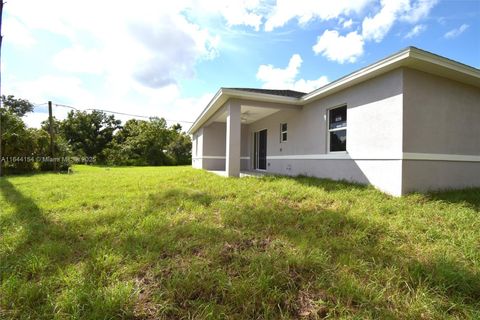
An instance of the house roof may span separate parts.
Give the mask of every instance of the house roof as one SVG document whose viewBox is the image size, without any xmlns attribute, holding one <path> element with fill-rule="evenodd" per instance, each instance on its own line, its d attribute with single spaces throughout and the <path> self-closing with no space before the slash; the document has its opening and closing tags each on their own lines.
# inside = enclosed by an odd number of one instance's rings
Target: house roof
<svg viewBox="0 0 480 320">
<path fill-rule="evenodd" d="M 349 74 L 311 92 L 306 94 L 300 92 L 289 90 L 275 90 L 244 88 L 220 88 L 219 90 L 195 121 L 188 131 L 190 134 L 196 131 L 227 101 L 232 98 L 292 105 L 304 105 L 373 78 L 390 71 L 402 67 L 406 67 L 422 71 L 478 87 L 480 87 L 480 70 L 475 68 L 441 56 L 413 47 L 409 47 L 381 60 Z"/>
<path fill-rule="evenodd" d="M 224 88 L 227 89 L 236 90 L 249 92 L 260 93 L 266 94 L 283 96 L 290 97 L 299 98 L 305 95 L 307 93 L 291 90 L 277 90 L 267 89 L 247 88 Z"/>
</svg>

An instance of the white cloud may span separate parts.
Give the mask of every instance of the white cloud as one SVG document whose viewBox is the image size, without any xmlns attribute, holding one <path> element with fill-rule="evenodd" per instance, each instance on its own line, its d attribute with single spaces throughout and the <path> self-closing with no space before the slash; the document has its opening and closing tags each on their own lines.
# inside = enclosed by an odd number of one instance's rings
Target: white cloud
<svg viewBox="0 0 480 320">
<path fill-rule="evenodd" d="M 292 19 L 297 19 L 300 24 L 305 24 L 314 19 L 327 20 L 337 18 L 342 15 L 348 15 L 361 12 L 372 0 L 343 0 L 329 1 L 307 0 L 298 0 L 294 1 L 288 0 L 278 0 L 271 13 L 269 14 L 265 23 L 265 30 L 270 31 L 283 26 Z"/>
<path fill-rule="evenodd" d="M 47 121 L 48 119 L 48 112 L 42 112 L 34 111 L 36 112 L 27 113 L 23 118 L 23 120 L 27 126 L 28 127 L 40 128 L 43 121 Z"/>
<path fill-rule="evenodd" d="M 137 84 L 135 90 L 140 97 L 123 94 L 116 84 L 104 88 L 105 94 L 101 96 L 97 96 L 85 87 L 84 83 L 76 77 L 62 77 L 49 75 L 30 81 L 19 81 L 15 79 L 6 79 L 5 93 L 15 92 L 16 96 L 26 98 L 35 103 L 45 103 L 48 99 L 54 102 L 54 116 L 59 119 L 64 119 L 71 109 L 59 107 L 55 107 L 55 104 L 66 104 L 82 110 L 94 108 L 139 115 L 164 117 L 169 120 L 193 121 L 212 97 L 213 93 L 207 93 L 197 97 L 182 97 L 178 86 L 171 85 L 158 89 L 148 88 Z M 47 115 L 46 110 L 37 109 L 37 111 L 27 115 L 25 120 L 29 127 L 39 127 L 41 122 L 46 120 Z M 131 118 L 130 116 L 115 115 L 116 118 L 125 121 Z M 189 123 L 180 122 L 185 129 L 189 128 Z"/>
<path fill-rule="evenodd" d="M 161 116 L 170 119 L 193 120 L 211 97 L 210 94 L 187 98 L 181 95 L 178 81 L 195 75 L 195 66 L 200 60 L 216 58 L 219 39 L 208 30 L 187 19 L 183 12 L 194 1 L 184 0 L 171 2 L 161 1 L 137 0 L 135 4 L 122 0 L 113 0 L 72 2 L 60 0 L 46 0 L 41 3 L 35 0 L 15 0 L 4 7 L 8 9 L 7 18 L 15 20 L 29 30 L 26 34 L 35 40 L 33 31 L 37 30 L 46 31 L 59 37 L 64 37 L 71 45 L 65 47 L 52 56 L 52 64 L 59 70 L 53 70 L 47 75 L 25 79 L 5 79 L 5 91 L 36 102 L 52 101 L 77 106 L 81 108 L 96 107 L 128 113 Z M 5 29 L 5 39 L 17 37 L 12 29 Z M 31 126 L 42 117 L 35 113 L 28 121 Z"/>
<path fill-rule="evenodd" d="M 412 5 L 410 5 L 409 10 L 408 8 L 401 17 L 401 20 L 411 23 L 415 23 L 424 18 L 428 15 L 431 10 L 438 2 L 438 0 L 418 0 L 417 2 Z"/>
<path fill-rule="evenodd" d="M 289 89 L 304 92 L 310 92 L 328 83 L 327 77 L 323 76 L 315 80 L 296 79 L 299 73 L 299 70 L 303 61 L 299 54 L 294 54 L 290 59 L 287 67 L 283 69 L 281 68 L 276 68 L 272 65 L 260 65 L 256 75 L 257 79 L 263 82 L 262 88 L 269 89 Z"/>
<path fill-rule="evenodd" d="M 130 25 L 130 31 L 141 46 L 147 50 L 147 56 L 137 64 L 134 72 L 134 76 L 138 81 L 147 86 L 155 88 L 164 86 L 172 83 L 176 83 L 178 78 L 191 78 L 194 74 L 194 67 L 196 62 L 202 59 L 209 59 L 215 57 L 217 40 L 209 35 L 208 31 L 201 28 L 186 21 L 184 17 L 179 15 L 174 17 L 168 16 L 162 17 L 162 24 L 155 25 L 137 22 Z"/>
<path fill-rule="evenodd" d="M 188 21 L 182 13 L 187 2 L 183 1 L 173 3 L 139 0 L 132 5 L 126 1 L 105 0 L 101 1 L 87 0 L 79 2 L 71 2 L 59 0 L 50 0 L 42 3 L 32 0 L 17 0 L 10 5 L 9 15 L 21 21 L 29 30 L 46 30 L 55 34 L 67 37 L 73 45 L 61 51 L 53 60 L 56 66 L 67 72 L 102 73 L 102 72 L 113 73 L 123 68 L 125 77 L 133 78 L 147 86 L 159 87 L 177 82 L 180 78 L 193 76 L 195 64 L 200 60 L 214 57 L 219 39 L 213 36 L 205 29 Z M 6 30 L 6 37 L 10 34 Z"/>
<path fill-rule="evenodd" d="M 262 23 L 262 19 L 263 15 L 257 12 L 260 6 L 260 0 L 238 0 L 236 1 L 220 1 L 219 6 L 219 11 L 221 15 L 225 18 L 229 26 L 244 25 L 252 27 L 258 31 Z"/>
<path fill-rule="evenodd" d="M 343 28 L 347 29 L 351 27 L 353 24 L 353 20 L 351 19 L 344 21 L 342 25 L 343 27 Z"/>
<path fill-rule="evenodd" d="M 272 65 L 260 65 L 256 76 L 260 80 L 264 82 L 264 86 L 271 88 L 286 89 L 286 87 L 283 87 L 284 84 L 293 82 L 299 71 L 299 69 L 302 63 L 302 57 L 298 54 L 294 54 L 290 59 L 288 65 L 285 69 L 280 68 L 276 68 Z"/>
<path fill-rule="evenodd" d="M 368 16 L 364 18 L 362 25 L 362 35 L 366 41 L 372 40 L 376 42 L 382 41 L 383 39 L 390 30 L 397 20 L 404 21 L 410 23 L 415 23 L 426 16 L 427 16 L 431 9 L 437 4 L 438 0 L 419 0 L 415 2 L 408 0 L 397 0 L 393 1 L 389 0 L 381 0 L 381 9 L 373 16 Z"/>
<path fill-rule="evenodd" d="M 5 41 L 28 47 L 42 44 L 36 37 L 39 30 L 48 32 L 62 38 L 58 43 L 69 43 L 66 47 L 59 49 L 50 62 L 58 69 L 33 79 L 9 79 L 7 91 L 38 102 L 50 99 L 69 104 L 99 106 L 129 113 L 164 116 L 168 118 L 194 118 L 212 96 L 208 94 L 190 98 L 182 97 L 178 82 L 186 78 L 194 77 L 196 65 L 202 60 L 216 58 L 221 40 L 205 21 L 212 17 L 224 19 L 228 26 L 247 26 L 259 31 L 263 26 L 266 31 L 274 30 L 295 19 L 300 25 L 316 20 L 326 21 L 336 18 L 345 29 L 352 27 L 354 21 L 360 21 L 367 7 L 379 0 L 338 0 L 329 2 L 314 0 L 278 0 L 273 5 L 271 0 L 186 0 L 164 1 L 138 0 L 134 2 L 123 0 L 92 0 L 76 1 L 54 0 L 17 0 L 6 3 L 5 29 Z M 325 30 L 313 47 L 314 52 L 341 63 L 356 61 L 363 53 L 365 41 L 381 41 L 396 21 L 414 22 L 425 17 L 435 4 L 436 0 L 407 0 L 393 1 L 381 0 L 378 12 L 365 18 L 361 28 L 345 35 L 333 30 Z M 300 55 L 293 55 L 287 67 L 283 69 L 261 64 L 256 75 L 265 88 L 287 88 L 307 92 L 328 83 L 326 76 L 311 80 L 297 79 L 302 61 Z M 94 87 L 80 79 L 93 79 Z"/>
<path fill-rule="evenodd" d="M 17 19 L 13 17 L 7 17 L 4 21 L 4 25 L 3 32 L 8 35 L 4 37 L 4 43 L 11 43 L 20 46 L 29 48 L 33 46 L 37 42 L 32 35 L 23 23 L 22 23 Z"/>
<path fill-rule="evenodd" d="M 308 80 L 300 79 L 294 82 L 292 87 L 291 85 L 291 88 L 293 90 L 308 93 L 312 91 L 321 87 L 322 87 L 330 82 L 326 76 L 321 76 L 321 77 L 315 80 Z"/>
<path fill-rule="evenodd" d="M 381 0 L 379 8 L 374 15 L 368 15 L 362 20 L 361 33 L 357 30 L 341 36 L 337 30 L 326 30 L 322 35 L 317 38 L 317 42 L 313 47 L 313 51 L 317 54 L 321 54 L 330 60 L 341 63 L 348 62 L 355 62 L 359 57 L 363 55 L 365 42 L 370 41 L 381 42 L 386 35 L 397 21 L 402 21 L 410 23 L 414 23 L 425 17 L 435 5 L 439 1 L 435 0 L 419 0 L 415 2 L 414 0 Z M 426 25 L 416 25 L 405 37 L 410 38 L 426 30 Z M 349 28 L 353 23 L 353 19 L 345 20 L 343 17 L 338 20 L 344 28 Z"/>
<path fill-rule="evenodd" d="M 462 24 L 460 27 L 456 28 L 453 29 L 444 34 L 444 37 L 447 39 L 452 39 L 457 37 L 467 30 L 469 27 L 470 26 L 466 24 Z"/>
<path fill-rule="evenodd" d="M 97 100 L 95 96 L 85 88 L 81 80 L 77 77 L 63 76 L 58 76 L 46 75 L 33 80 L 27 81 L 20 81 L 10 78 L 5 79 L 4 92 L 8 94 L 13 94 L 18 97 L 25 98 L 34 103 L 44 103 L 51 100 L 57 103 L 70 103 L 74 101 L 76 105 L 82 105 L 86 106 L 96 105 Z M 41 122 L 47 119 L 47 113 L 35 112 L 26 116 L 25 120 L 28 126 L 33 127 L 39 127 Z M 54 114 L 57 118 L 61 119 L 65 118 L 69 110 L 64 108 L 55 108 Z"/>
<path fill-rule="evenodd" d="M 57 99 L 57 101 L 75 101 L 79 104 L 89 105 L 95 103 L 96 100 L 94 95 L 87 90 L 82 82 L 79 78 L 70 76 L 61 76 L 45 75 L 34 80 L 20 81 L 9 78 L 5 79 L 4 89 L 6 93 L 15 95 L 27 99 L 36 103 L 42 103 L 50 100 Z"/>
<path fill-rule="evenodd" d="M 322 35 L 317 38 L 317 42 L 312 48 L 315 54 L 321 54 L 329 60 L 336 61 L 340 63 L 349 62 L 355 62 L 363 53 L 364 40 L 363 40 L 362 36 L 355 31 L 349 33 L 345 36 L 340 35 L 336 30 L 326 30 Z"/>
<path fill-rule="evenodd" d="M 388 32 L 401 12 L 405 12 L 409 6 L 409 0 L 398 0 L 392 1 L 386 0 L 382 0 L 381 3 L 382 7 L 378 13 L 372 17 L 367 17 L 363 20 L 362 27 L 362 35 L 365 40 L 373 40 L 377 42 L 380 42 Z"/>
<path fill-rule="evenodd" d="M 105 53 L 96 48 L 88 49 L 76 44 L 74 47 L 65 48 L 53 57 L 53 64 L 59 69 L 64 71 L 77 73 L 100 74 L 105 71 L 105 66 L 108 60 L 108 58 Z"/>
<path fill-rule="evenodd" d="M 420 33 L 424 32 L 427 28 L 427 26 L 425 25 L 420 24 L 413 27 L 404 37 L 404 38 L 409 39 L 419 35 Z"/>
</svg>

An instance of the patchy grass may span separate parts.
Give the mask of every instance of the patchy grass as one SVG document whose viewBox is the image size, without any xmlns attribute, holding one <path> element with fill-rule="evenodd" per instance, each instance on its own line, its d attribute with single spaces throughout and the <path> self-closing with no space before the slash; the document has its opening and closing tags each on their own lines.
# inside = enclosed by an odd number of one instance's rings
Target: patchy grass
<svg viewBox="0 0 480 320">
<path fill-rule="evenodd" d="M 277 177 L 228 179 L 186 167 L 168 168 L 104 168 L 79 166 L 72 175 L 46 174 L 6 178 L 1 181 L 0 206 L 0 319 L 108 319 L 119 318 L 152 319 L 234 318 L 239 319 L 342 318 L 403 319 L 480 318 L 480 189 L 393 198 L 368 187 L 303 177 L 297 178 Z"/>
</svg>

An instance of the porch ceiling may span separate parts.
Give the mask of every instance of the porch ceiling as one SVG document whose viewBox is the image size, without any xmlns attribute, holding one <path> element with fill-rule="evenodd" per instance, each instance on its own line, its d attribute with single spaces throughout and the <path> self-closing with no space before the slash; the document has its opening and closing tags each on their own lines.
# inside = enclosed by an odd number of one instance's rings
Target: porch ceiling
<svg viewBox="0 0 480 320">
<path fill-rule="evenodd" d="M 245 105 L 241 105 L 241 120 L 242 124 L 250 124 L 268 116 L 281 110 L 281 108 L 268 108 Z M 214 120 L 214 122 L 226 122 L 227 113 L 226 111 L 219 114 Z"/>
</svg>

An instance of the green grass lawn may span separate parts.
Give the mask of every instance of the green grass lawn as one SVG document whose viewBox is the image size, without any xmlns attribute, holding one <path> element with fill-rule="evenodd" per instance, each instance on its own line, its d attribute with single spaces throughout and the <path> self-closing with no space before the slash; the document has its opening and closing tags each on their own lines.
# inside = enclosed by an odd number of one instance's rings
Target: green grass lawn
<svg viewBox="0 0 480 320">
<path fill-rule="evenodd" d="M 339 318 L 406 319 L 480 319 L 480 189 L 392 198 L 369 187 L 309 178 L 274 177 L 229 179 L 186 167 L 106 168 L 78 166 L 73 174 L 45 174 L 4 178 L 0 183 L 0 319 L 106 319 L 123 318 L 146 319 L 193 319 L 216 318 L 255 319 Z"/>
</svg>

